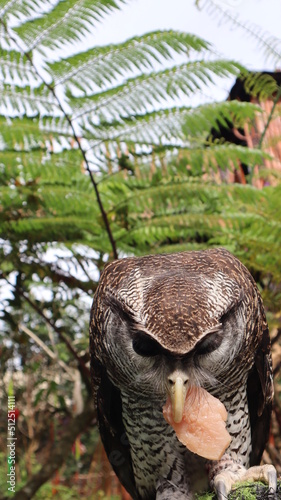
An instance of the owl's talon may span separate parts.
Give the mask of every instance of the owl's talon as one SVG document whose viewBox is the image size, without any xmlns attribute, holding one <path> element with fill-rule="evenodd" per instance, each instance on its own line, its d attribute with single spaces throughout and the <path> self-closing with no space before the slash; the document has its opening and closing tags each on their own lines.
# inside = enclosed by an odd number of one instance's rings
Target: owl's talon
<svg viewBox="0 0 281 500">
<path fill-rule="evenodd" d="M 235 483 L 247 481 L 261 481 L 267 484 L 269 489 L 268 498 L 271 500 L 276 500 L 277 480 L 277 473 L 275 468 L 273 465 L 265 464 L 267 465 L 255 466 L 251 467 L 247 470 L 242 468 L 235 471 L 230 469 L 226 469 L 218 474 L 214 479 L 214 487 L 217 494 L 218 500 L 226 500 L 231 490 Z"/>
<path fill-rule="evenodd" d="M 267 465 L 255 466 L 249 468 L 242 478 L 243 481 L 247 480 L 256 481 L 261 481 L 267 483 L 270 490 L 275 493 L 277 489 L 277 474 L 276 470 L 274 466 L 269 464 L 265 464 Z"/>
<path fill-rule="evenodd" d="M 277 473 L 275 468 L 272 469 L 274 470 L 269 471 L 268 474 L 268 481 L 269 489 L 273 491 L 272 492 L 276 493 L 277 489 Z"/>
<path fill-rule="evenodd" d="M 216 488 L 217 498 L 219 500 L 226 500 L 228 495 L 228 493 L 226 485 L 224 481 L 223 480 L 219 480 L 216 484 Z"/>
</svg>

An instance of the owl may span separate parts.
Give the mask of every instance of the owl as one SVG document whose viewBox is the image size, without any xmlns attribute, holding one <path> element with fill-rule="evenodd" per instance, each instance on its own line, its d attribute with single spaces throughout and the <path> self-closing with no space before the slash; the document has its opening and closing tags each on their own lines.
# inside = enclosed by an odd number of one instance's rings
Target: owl
<svg viewBox="0 0 281 500">
<path fill-rule="evenodd" d="M 109 460 L 120 481 L 134 500 L 191 500 L 197 492 L 210 488 L 215 490 L 220 500 L 226 498 L 234 483 L 245 479 L 265 481 L 276 492 L 276 469 L 270 465 L 259 465 L 268 436 L 273 390 L 269 333 L 261 297 L 252 276 L 240 261 L 224 248 L 127 258 L 109 263 L 104 269 L 95 295 L 91 312 L 90 333 L 91 369 L 100 433 Z M 204 401 L 198 400 L 201 391 L 205 392 L 207 405 L 211 397 L 226 410 L 225 430 L 229 436 L 227 447 L 220 455 L 209 458 L 204 453 L 207 446 L 211 452 L 220 438 L 220 431 L 211 439 L 207 436 L 208 430 L 201 430 L 199 412 Z M 176 424 L 181 426 L 186 412 L 197 428 L 197 444 L 191 449 L 180 440 L 174 426 L 164 418 L 163 408 L 168 400 Z M 216 427 L 217 412 L 209 407 L 208 422 Z M 192 395 L 197 410 L 185 410 Z"/>
</svg>

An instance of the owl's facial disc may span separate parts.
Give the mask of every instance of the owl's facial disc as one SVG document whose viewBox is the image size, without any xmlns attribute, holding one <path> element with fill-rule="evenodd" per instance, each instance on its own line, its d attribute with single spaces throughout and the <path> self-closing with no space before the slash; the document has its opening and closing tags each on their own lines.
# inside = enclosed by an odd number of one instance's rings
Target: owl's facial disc
<svg viewBox="0 0 281 500">
<path fill-rule="evenodd" d="M 184 409 L 184 405 L 186 397 L 188 387 L 188 383 L 189 377 L 182 371 L 177 369 L 169 375 L 167 382 L 167 389 L 168 395 L 171 399 L 173 418 L 175 423 L 179 423 L 182 421 Z"/>
</svg>

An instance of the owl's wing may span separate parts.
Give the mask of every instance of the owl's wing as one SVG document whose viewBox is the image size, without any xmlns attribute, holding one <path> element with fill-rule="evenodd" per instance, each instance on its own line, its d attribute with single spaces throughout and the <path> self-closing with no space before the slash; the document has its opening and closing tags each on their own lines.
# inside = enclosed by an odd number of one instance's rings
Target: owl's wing
<svg viewBox="0 0 281 500">
<path fill-rule="evenodd" d="M 92 368 L 93 382 L 95 386 L 97 411 L 100 435 L 107 455 L 113 469 L 122 484 L 133 498 L 137 500 L 139 498 L 137 493 L 135 484 L 130 451 L 130 447 L 122 420 L 122 404 L 120 392 L 112 383 L 109 379 L 105 370 L 95 358 L 92 362 Z"/>
<path fill-rule="evenodd" d="M 269 332 L 264 313 L 262 308 L 261 319 L 260 317 L 262 333 L 261 341 L 256 352 L 255 360 L 253 368 L 249 375 L 247 387 L 248 401 L 251 427 L 252 441 L 252 451 L 250 457 L 250 466 L 259 465 L 264 449 L 269 437 L 270 420 L 272 408 L 273 390 L 273 382 L 272 365 L 270 349 L 270 339 Z"/>
</svg>

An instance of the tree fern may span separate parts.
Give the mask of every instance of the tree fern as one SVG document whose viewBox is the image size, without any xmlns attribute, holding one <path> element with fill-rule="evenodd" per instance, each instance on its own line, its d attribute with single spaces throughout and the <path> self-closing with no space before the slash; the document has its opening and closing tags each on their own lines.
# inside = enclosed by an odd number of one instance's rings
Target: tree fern
<svg viewBox="0 0 281 500">
<path fill-rule="evenodd" d="M 281 242 L 280 210 L 277 209 L 280 192 L 280 186 L 275 188 L 267 188 L 259 192 L 250 186 L 223 185 L 219 186 L 213 183 L 203 183 L 192 177 L 180 177 L 177 170 L 177 176 L 169 181 L 156 175 L 155 186 L 150 183 L 136 182 L 134 188 L 129 188 L 126 198 L 123 193 L 123 201 L 115 208 L 114 223 L 118 221 L 121 227 L 118 233 L 118 245 L 124 245 L 128 252 L 167 251 L 173 251 L 205 246 L 207 242 L 213 245 L 224 245 L 243 258 L 252 270 L 262 272 L 265 277 L 267 273 L 281 277 L 281 261 L 277 250 Z M 246 255 L 243 248 L 246 244 L 248 249 Z M 253 255 L 260 257 L 252 260 Z M 272 260 L 271 252 L 276 256 Z M 130 186 L 130 179 L 125 183 Z"/>
<path fill-rule="evenodd" d="M 50 4 L 41 10 L 38 2 L 35 18 L 30 18 L 29 2 L 25 3 L 17 22 L 13 26 L 10 15 L 11 4 L 4 5 L 5 14 L 1 22 L 5 40 L 9 39 L 10 51 L 18 54 L 35 77 L 33 87 L 27 82 L 28 78 L 20 82 L 5 82 L 1 109 L 3 115 L 13 122 L 12 136 L 8 131 L 9 124 L 3 126 L 2 141 L 5 150 L 14 147 L 17 152 L 31 150 L 38 148 L 49 149 L 58 155 L 62 150 L 77 147 L 89 173 L 96 197 L 115 256 L 116 250 L 112 233 L 97 187 L 97 182 L 91 172 L 91 161 L 99 165 L 104 162 L 106 149 L 101 146 L 111 140 L 113 149 L 123 147 L 120 142 L 136 143 L 142 152 L 149 147 L 151 154 L 155 154 L 155 146 L 169 145 L 181 147 L 183 116 L 189 109 L 172 110 L 158 109 L 169 97 L 171 109 L 173 100 L 202 89 L 216 78 L 239 73 L 241 65 L 233 62 L 197 59 L 193 62 L 185 59 L 188 53 L 199 54 L 212 53 L 209 45 L 198 37 L 170 31 L 150 33 L 143 38 L 134 38 L 120 45 L 94 49 L 70 57 L 65 54 L 57 53 L 55 63 L 48 60 L 46 48 L 62 47 L 70 40 L 74 43 L 83 36 L 89 27 L 95 24 L 105 12 L 118 7 L 114 1 L 90 2 L 80 0 L 75 2 L 60 2 Z M 187 61 L 171 68 L 164 67 L 177 53 Z M 128 78 L 132 70 L 138 72 L 146 70 L 146 74 L 137 74 Z M 40 61 L 34 57 L 39 51 L 42 55 Z M 20 73 L 15 72 L 14 79 L 19 80 Z M 152 71 L 154 63 L 160 68 Z M 81 136 L 88 141 L 82 144 Z M 127 79 L 120 85 L 121 77 Z M 78 86 L 77 75 L 81 75 Z"/>
<path fill-rule="evenodd" d="M 52 117 L 48 118 L 44 117 L 40 118 L 38 115 L 34 117 L 10 118 L 0 117 L 1 130 L 0 135 L 0 141 L 4 150 L 2 154 L 5 155 L 7 150 L 9 151 L 12 149 L 19 154 L 20 151 L 28 152 L 39 148 L 43 151 L 52 150 L 55 140 L 63 146 L 69 148 L 70 144 L 70 140 L 69 139 L 72 134 L 69 124 L 64 118 L 58 118 Z M 64 136 L 68 139 L 67 143 L 64 142 Z"/>
</svg>

